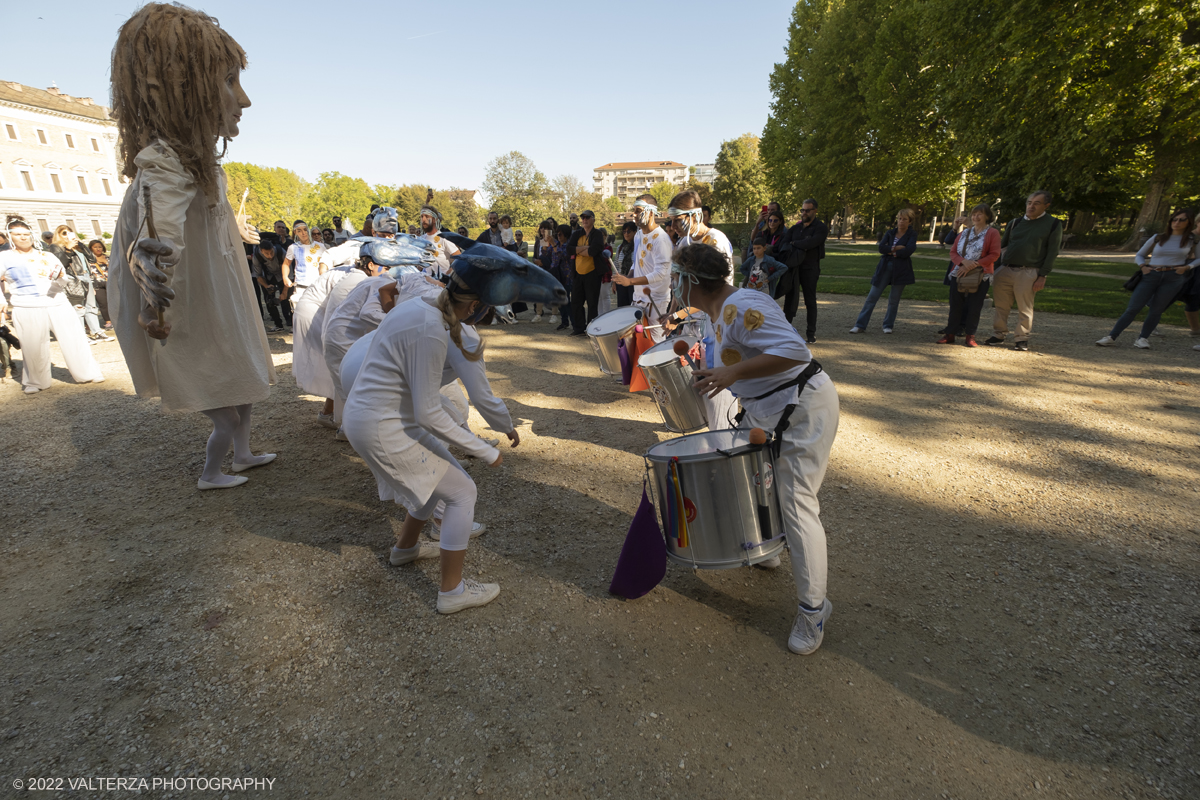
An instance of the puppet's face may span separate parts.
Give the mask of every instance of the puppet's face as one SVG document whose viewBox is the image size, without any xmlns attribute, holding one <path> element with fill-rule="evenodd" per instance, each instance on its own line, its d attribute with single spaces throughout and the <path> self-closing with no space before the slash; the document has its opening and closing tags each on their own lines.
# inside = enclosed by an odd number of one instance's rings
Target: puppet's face
<svg viewBox="0 0 1200 800">
<path fill-rule="evenodd" d="M 230 68 L 222 85 L 222 122 L 218 132 L 220 136 L 227 138 L 235 138 L 239 132 L 238 127 L 243 109 L 248 107 L 252 104 L 240 84 L 240 67 L 235 66 Z"/>
</svg>

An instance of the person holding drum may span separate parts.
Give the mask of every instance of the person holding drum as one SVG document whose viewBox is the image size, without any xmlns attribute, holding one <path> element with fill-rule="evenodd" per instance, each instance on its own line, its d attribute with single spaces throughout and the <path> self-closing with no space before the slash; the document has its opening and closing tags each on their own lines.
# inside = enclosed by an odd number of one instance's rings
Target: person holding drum
<svg viewBox="0 0 1200 800">
<path fill-rule="evenodd" d="M 654 196 L 649 193 L 638 197 L 634 205 L 635 221 L 639 229 L 634 237 L 634 261 L 629 277 L 613 273 L 613 281 L 619 285 L 635 287 L 632 304 L 643 310 L 651 325 L 658 326 L 669 310 L 670 296 L 670 265 L 673 246 L 670 235 L 655 222 L 658 210 Z M 656 344 L 662 342 L 665 336 L 663 327 L 653 327 L 648 330 L 651 340 Z"/>
<path fill-rule="evenodd" d="M 826 596 L 827 580 L 826 536 L 820 520 L 817 494 L 824 477 L 839 420 L 839 399 L 832 381 L 814 360 L 799 333 L 791 326 L 774 300 L 767 294 L 749 289 L 738 289 L 726 283 L 731 268 L 721 252 L 703 244 L 686 246 L 675 252 L 673 267 L 675 297 L 682 305 L 698 307 L 712 319 L 717 347 L 715 368 L 696 370 L 696 390 L 709 397 L 729 388 L 740 399 L 742 410 L 737 417 L 738 427 L 774 432 L 774 471 L 799 600 L 798 613 L 788 641 L 789 649 L 804 656 L 819 649 L 832 606 Z"/>
</svg>

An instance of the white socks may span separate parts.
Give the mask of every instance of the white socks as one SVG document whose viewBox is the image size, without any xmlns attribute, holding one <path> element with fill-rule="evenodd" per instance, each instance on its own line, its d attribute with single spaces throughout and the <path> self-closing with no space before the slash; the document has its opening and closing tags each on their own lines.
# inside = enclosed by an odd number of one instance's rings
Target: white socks
<svg viewBox="0 0 1200 800">
<path fill-rule="evenodd" d="M 456 588 L 446 592 L 439 591 L 439 596 L 453 596 L 460 595 L 464 592 L 465 588 L 464 584 L 460 579 L 460 582 Z"/>
</svg>

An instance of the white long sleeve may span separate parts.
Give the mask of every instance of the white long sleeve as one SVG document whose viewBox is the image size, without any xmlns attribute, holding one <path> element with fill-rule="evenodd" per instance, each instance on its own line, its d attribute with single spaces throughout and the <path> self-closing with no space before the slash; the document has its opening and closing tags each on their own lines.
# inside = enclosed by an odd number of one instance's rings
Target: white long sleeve
<svg viewBox="0 0 1200 800">
<path fill-rule="evenodd" d="M 508 433 L 514 429 L 511 416 L 504 402 L 493 394 L 487 377 L 484 359 L 473 362 L 467 359 L 459 349 L 452 342 L 447 348 L 446 368 L 441 376 L 442 386 L 447 385 L 456 378 L 462 381 L 463 385 L 472 404 L 493 430 Z M 470 326 L 463 326 L 463 343 L 468 350 L 475 351 L 480 345 L 480 335 Z"/>
</svg>

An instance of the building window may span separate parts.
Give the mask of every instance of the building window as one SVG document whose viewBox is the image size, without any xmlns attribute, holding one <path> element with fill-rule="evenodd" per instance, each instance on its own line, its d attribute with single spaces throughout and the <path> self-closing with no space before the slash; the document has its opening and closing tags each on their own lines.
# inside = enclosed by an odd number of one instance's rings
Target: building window
<svg viewBox="0 0 1200 800">
<path fill-rule="evenodd" d="M 37 129 L 36 131 L 39 143 L 48 147 L 49 143 L 44 129 Z"/>
<path fill-rule="evenodd" d="M 104 191 L 107 196 L 111 196 L 112 192 L 110 184 L 108 178 L 102 178 L 101 180 Z"/>
<path fill-rule="evenodd" d="M 32 181 L 31 173 L 27 171 L 22 171 L 21 174 L 25 188 L 26 190 L 31 192 L 34 191 L 34 185 Z"/>
<path fill-rule="evenodd" d="M 102 234 L 102 230 L 100 224 L 98 220 L 93 219 L 91 222 L 94 234 L 96 237 L 100 237 Z"/>
<path fill-rule="evenodd" d="M 50 228 L 46 219 L 39 218 L 37 221 L 41 232 L 42 233 L 50 231 Z"/>
<path fill-rule="evenodd" d="M 77 178 L 81 193 L 85 195 L 89 194 L 85 176 L 79 175 Z"/>
<path fill-rule="evenodd" d="M 78 233 L 74 219 L 66 219 L 65 224 L 70 228 L 72 232 Z"/>
<path fill-rule="evenodd" d="M 58 193 L 62 193 L 62 188 L 59 177 L 58 173 L 50 173 L 52 183 L 54 190 Z"/>
<path fill-rule="evenodd" d="M 98 139 L 93 137 L 91 140 L 92 148 L 93 146 L 93 151 L 98 153 L 101 152 L 99 144 Z"/>
<path fill-rule="evenodd" d="M 13 124 L 8 124 L 6 123 L 5 127 L 9 139 L 15 141 L 20 141 L 15 127 Z"/>
<path fill-rule="evenodd" d="M 72 135 L 68 133 L 69 134 L 64 134 L 67 147 L 70 149 L 75 149 L 74 141 Z"/>
</svg>

